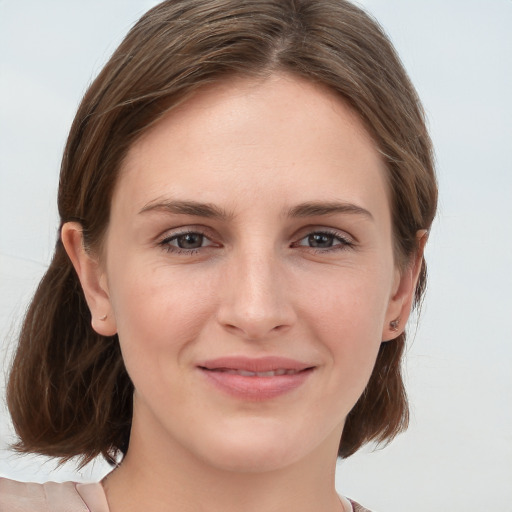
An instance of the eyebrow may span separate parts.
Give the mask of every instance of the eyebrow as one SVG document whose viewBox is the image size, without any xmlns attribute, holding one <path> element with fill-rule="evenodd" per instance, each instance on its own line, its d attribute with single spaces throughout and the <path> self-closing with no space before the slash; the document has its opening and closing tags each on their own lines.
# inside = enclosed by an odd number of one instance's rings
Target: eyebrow
<svg viewBox="0 0 512 512">
<path fill-rule="evenodd" d="M 286 214 L 290 217 L 302 217 L 325 216 L 339 213 L 360 215 L 366 217 L 371 220 L 374 220 L 373 215 L 367 210 L 355 204 L 342 202 L 305 202 L 290 209 Z"/>
<path fill-rule="evenodd" d="M 148 203 L 139 211 L 139 214 L 155 211 L 160 211 L 165 213 L 187 215 L 224 220 L 234 217 L 223 209 L 213 204 L 193 201 L 163 200 L 156 200 Z M 373 221 L 373 215 L 367 210 L 361 207 L 351 203 L 341 202 L 323 202 L 315 201 L 302 203 L 291 208 L 286 212 L 286 216 L 298 218 L 333 215 L 338 213 L 361 215 Z"/>
<path fill-rule="evenodd" d="M 159 211 L 167 213 L 187 215 L 218 219 L 223 220 L 233 216 L 224 210 L 215 205 L 207 203 L 202 203 L 194 201 L 161 200 L 160 200 L 148 202 L 139 212 L 139 214 L 155 211 Z"/>
</svg>

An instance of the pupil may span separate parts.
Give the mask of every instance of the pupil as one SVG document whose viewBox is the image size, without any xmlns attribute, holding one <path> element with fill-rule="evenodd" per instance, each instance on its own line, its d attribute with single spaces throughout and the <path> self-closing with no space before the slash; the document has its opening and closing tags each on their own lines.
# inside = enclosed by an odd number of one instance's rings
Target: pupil
<svg viewBox="0 0 512 512">
<path fill-rule="evenodd" d="M 310 246 L 323 248 L 328 247 L 332 247 L 333 239 L 332 235 L 326 234 L 316 233 L 318 234 L 313 234 L 309 235 L 308 240 Z"/>
<path fill-rule="evenodd" d="M 177 240 L 179 248 L 188 249 L 201 248 L 203 240 L 203 235 L 199 234 L 189 233 L 184 235 L 179 236 Z"/>
</svg>

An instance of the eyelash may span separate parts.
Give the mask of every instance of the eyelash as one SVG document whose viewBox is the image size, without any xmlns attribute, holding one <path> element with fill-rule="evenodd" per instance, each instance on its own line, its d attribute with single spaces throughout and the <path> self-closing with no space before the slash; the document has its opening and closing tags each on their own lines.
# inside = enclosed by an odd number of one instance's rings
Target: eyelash
<svg viewBox="0 0 512 512">
<path fill-rule="evenodd" d="M 160 241 L 158 245 L 162 247 L 166 252 L 171 253 L 178 254 L 193 255 L 198 253 L 200 249 L 203 249 L 208 246 L 190 249 L 182 248 L 175 246 L 171 245 L 171 242 L 187 235 L 197 235 L 201 236 L 205 239 L 209 240 L 207 234 L 197 229 L 193 230 L 188 230 L 173 234 Z"/>
<path fill-rule="evenodd" d="M 307 250 L 309 250 L 315 254 L 322 254 L 346 250 L 354 248 L 355 244 L 352 240 L 336 231 L 332 231 L 323 229 L 325 230 L 311 231 L 290 246 L 292 247 L 302 247 Z M 197 229 L 195 230 L 188 230 L 177 233 L 167 237 L 158 243 L 165 251 L 169 253 L 191 255 L 197 254 L 201 250 L 216 244 L 213 243 L 202 247 L 187 249 L 171 245 L 171 242 L 187 235 L 198 235 L 210 241 L 207 234 Z M 340 242 L 338 244 L 323 248 L 318 248 L 300 244 L 303 240 L 316 235 L 332 237 L 331 243 Z"/>
<path fill-rule="evenodd" d="M 336 231 L 324 230 L 313 231 L 309 233 L 302 237 L 299 241 L 292 244 L 292 247 L 303 247 L 312 251 L 316 254 L 322 254 L 345 250 L 354 248 L 355 244 L 351 239 L 343 235 Z M 341 243 L 325 248 L 318 248 L 302 245 L 301 246 L 300 242 L 314 235 L 318 235 L 330 237 L 332 238 L 331 242 L 339 242 Z"/>
</svg>

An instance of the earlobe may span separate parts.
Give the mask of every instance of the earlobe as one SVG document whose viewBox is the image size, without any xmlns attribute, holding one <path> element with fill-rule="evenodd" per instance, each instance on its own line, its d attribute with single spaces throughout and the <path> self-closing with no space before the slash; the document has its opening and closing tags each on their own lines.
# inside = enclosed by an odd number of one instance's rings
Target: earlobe
<svg viewBox="0 0 512 512">
<path fill-rule="evenodd" d="M 388 306 L 385 323 L 383 327 L 382 338 L 383 341 L 389 341 L 398 337 L 404 330 L 412 308 L 419 276 L 422 268 L 424 248 L 428 237 L 428 232 L 425 230 L 420 230 L 416 233 L 417 249 L 413 259 L 402 272 L 397 270 L 396 284 Z"/>
<path fill-rule="evenodd" d="M 99 334 L 106 336 L 111 336 L 117 333 L 117 329 L 115 319 L 112 310 L 105 273 L 96 257 L 86 250 L 83 241 L 83 230 L 81 224 L 76 222 L 66 222 L 61 229 L 61 240 L 78 276 L 91 314 L 91 323 L 94 330 Z"/>
</svg>

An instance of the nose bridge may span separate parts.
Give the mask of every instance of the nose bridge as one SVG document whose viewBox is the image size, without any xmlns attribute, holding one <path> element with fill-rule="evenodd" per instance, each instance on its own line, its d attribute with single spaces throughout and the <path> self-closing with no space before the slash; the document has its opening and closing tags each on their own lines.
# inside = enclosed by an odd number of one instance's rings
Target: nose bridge
<svg viewBox="0 0 512 512">
<path fill-rule="evenodd" d="M 240 276 L 240 292 L 238 300 L 243 301 L 244 307 L 253 315 L 262 314 L 275 307 L 275 303 L 279 302 L 276 295 L 277 289 L 277 264 L 275 255 L 270 251 L 254 251 L 249 251 L 240 258 L 239 268 Z"/>
<path fill-rule="evenodd" d="M 219 320 L 225 327 L 251 339 L 260 338 L 269 334 L 274 331 L 281 330 L 293 322 L 293 310 L 288 300 L 280 262 L 273 248 L 262 244 L 251 244 L 234 252 L 230 262 L 228 274 L 225 282 L 226 292 L 219 311 Z"/>
</svg>

